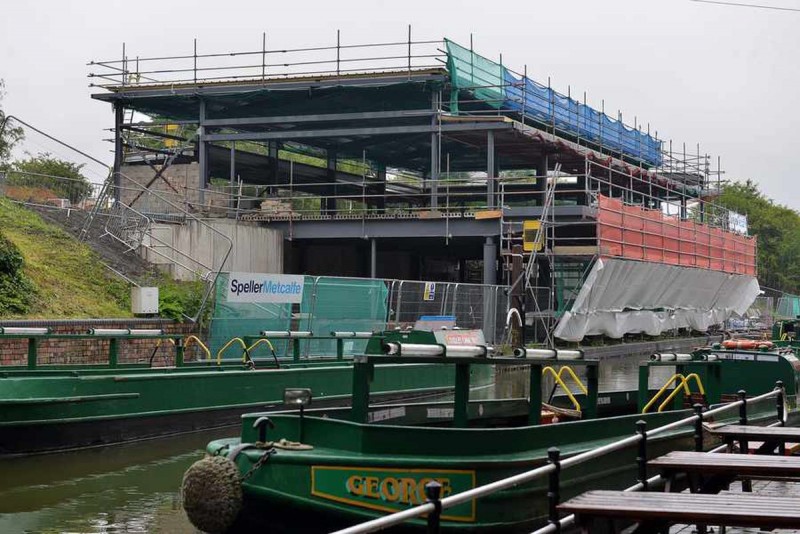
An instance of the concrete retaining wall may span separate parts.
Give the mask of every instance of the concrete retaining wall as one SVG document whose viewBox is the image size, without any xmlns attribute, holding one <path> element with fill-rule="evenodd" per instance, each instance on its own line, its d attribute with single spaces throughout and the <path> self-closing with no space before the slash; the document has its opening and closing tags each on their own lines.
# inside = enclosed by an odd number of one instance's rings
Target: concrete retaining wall
<svg viewBox="0 0 800 534">
<path fill-rule="evenodd" d="M 283 273 L 283 232 L 266 228 L 254 223 L 246 223 L 223 219 L 204 220 L 205 225 L 193 220 L 183 224 L 157 224 L 152 227 L 152 235 L 145 239 L 145 245 L 142 249 L 142 255 L 145 259 L 166 269 L 178 280 L 192 280 L 204 275 L 206 271 L 220 269 L 229 242 L 211 228 L 231 239 L 234 247 L 222 270 L 231 271 L 274 273 Z"/>
</svg>

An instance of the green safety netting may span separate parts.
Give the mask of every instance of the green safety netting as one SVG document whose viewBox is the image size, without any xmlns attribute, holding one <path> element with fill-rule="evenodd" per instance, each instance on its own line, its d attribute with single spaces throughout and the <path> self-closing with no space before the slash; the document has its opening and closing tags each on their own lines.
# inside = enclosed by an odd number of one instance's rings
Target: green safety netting
<svg viewBox="0 0 800 534">
<path fill-rule="evenodd" d="M 450 41 L 446 40 L 448 70 L 451 78 L 454 94 L 451 100 L 451 107 L 457 113 L 459 100 L 457 92 L 463 90 L 472 92 L 476 98 L 495 108 L 501 108 L 504 102 L 504 79 L 502 66 Z"/>
<path fill-rule="evenodd" d="M 254 336 L 265 330 L 289 330 L 291 321 L 291 304 L 255 303 L 249 303 L 227 302 L 226 298 L 228 283 L 228 273 L 221 273 L 216 282 L 215 291 L 215 302 L 211 322 L 208 345 L 213 357 L 230 340 L 237 337 Z M 241 358 L 241 350 L 232 348 L 222 356 L 226 358 Z M 273 343 L 279 356 L 285 355 L 286 342 Z M 258 351 L 265 350 L 259 347 Z"/>
<path fill-rule="evenodd" d="M 662 164 L 661 142 L 653 136 L 629 126 L 568 96 L 564 95 L 521 74 L 517 73 L 466 48 L 446 39 L 447 65 L 453 89 L 451 95 L 451 109 L 458 114 L 465 107 L 475 108 L 478 104 L 505 111 L 516 112 L 553 126 L 558 135 L 565 134 L 582 138 L 639 159 L 648 164 L 656 166 Z M 461 92 L 471 95 L 465 99 Z"/>
<path fill-rule="evenodd" d="M 236 337 L 255 336 L 265 330 L 284 331 L 288 330 L 311 331 L 314 335 L 327 336 L 333 331 L 352 331 L 367 332 L 384 330 L 386 325 L 388 290 L 383 280 L 306 276 L 302 302 L 298 305 L 259 303 L 234 303 L 226 301 L 229 274 L 223 272 L 217 280 L 215 291 L 216 298 L 210 327 L 209 346 L 213 356 L 231 339 Z M 300 342 L 301 356 L 332 356 L 336 354 L 336 343 L 331 340 L 309 340 Z M 344 355 L 363 353 L 367 340 L 344 340 Z M 279 357 L 289 356 L 291 352 L 286 341 L 272 340 Z M 241 350 L 232 348 L 224 353 L 223 358 L 240 358 Z"/>
<path fill-rule="evenodd" d="M 312 331 L 316 335 L 327 335 L 334 331 L 357 331 L 362 332 L 385 330 L 386 324 L 388 291 L 384 280 L 339 278 L 331 277 L 306 277 L 303 298 L 300 308 L 302 329 Z M 303 354 L 319 356 L 335 353 L 335 343 L 324 340 L 307 341 L 303 349 Z M 362 353 L 366 345 L 366 340 L 347 340 L 344 344 L 344 351 L 346 355 Z"/>
<path fill-rule="evenodd" d="M 785 318 L 793 318 L 800 317 L 800 296 L 786 295 L 778 299 L 776 310 L 776 315 Z"/>
</svg>

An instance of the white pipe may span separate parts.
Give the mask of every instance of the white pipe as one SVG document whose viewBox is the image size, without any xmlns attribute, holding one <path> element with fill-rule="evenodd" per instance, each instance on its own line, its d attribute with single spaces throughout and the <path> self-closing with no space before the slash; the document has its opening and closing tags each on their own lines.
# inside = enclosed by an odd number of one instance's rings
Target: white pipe
<svg viewBox="0 0 800 534">
<path fill-rule="evenodd" d="M 336 331 L 332 331 L 331 336 L 338 338 L 368 338 L 372 337 L 373 333 L 371 332 L 362 332 Z"/>
<path fill-rule="evenodd" d="M 129 329 L 111 329 L 93 328 L 88 330 L 88 334 L 92 335 L 101 336 L 122 336 L 131 334 Z"/>
<path fill-rule="evenodd" d="M 308 331 L 262 331 L 259 335 L 263 337 L 276 338 L 290 338 L 311 337 L 313 332 Z"/>
<path fill-rule="evenodd" d="M 444 352 L 444 348 L 440 345 L 396 343 L 387 343 L 387 354 L 392 355 L 419 356 L 441 356 Z"/>
<path fill-rule="evenodd" d="M 551 349 L 530 349 L 522 347 L 517 347 L 519 348 L 515 348 L 513 353 L 515 357 L 519 358 L 540 359 L 556 359 L 556 351 Z"/>
<path fill-rule="evenodd" d="M 576 350 L 535 349 L 519 347 L 514 349 L 514 356 L 520 358 L 546 360 L 551 360 L 555 359 L 560 360 L 580 360 L 584 359 L 583 351 Z"/>
<path fill-rule="evenodd" d="M 163 335 L 163 330 L 159 329 L 130 329 L 129 332 L 130 335 L 146 336 L 150 336 Z"/>
<path fill-rule="evenodd" d="M 671 361 L 690 361 L 693 359 L 691 354 L 683 353 L 655 353 L 651 355 L 651 360 L 654 361 L 670 362 Z"/>
<path fill-rule="evenodd" d="M 50 329 L 46 327 L 0 327 L 0 333 L 6 335 L 42 335 L 50 333 Z"/>
<path fill-rule="evenodd" d="M 486 356 L 488 352 L 488 347 L 479 346 L 446 345 L 446 356 L 473 357 L 479 357 Z"/>
</svg>

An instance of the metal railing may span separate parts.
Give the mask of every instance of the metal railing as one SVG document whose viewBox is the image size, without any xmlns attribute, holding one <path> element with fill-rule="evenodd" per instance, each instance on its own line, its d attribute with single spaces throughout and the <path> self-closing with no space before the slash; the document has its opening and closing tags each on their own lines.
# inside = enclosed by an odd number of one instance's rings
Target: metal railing
<svg viewBox="0 0 800 534">
<path fill-rule="evenodd" d="M 122 58 L 113 60 L 91 61 L 87 64 L 94 69 L 88 76 L 99 83 L 90 85 L 111 88 L 133 87 L 147 85 L 203 83 L 234 80 L 254 82 L 296 77 L 340 76 L 365 72 L 410 72 L 443 67 L 442 40 L 412 40 L 412 26 L 408 26 L 407 39 L 363 44 L 341 44 L 341 33 L 337 29 L 335 45 L 325 45 L 287 49 L 267 49 L 267 33 L 262 33 L 261 48 L 223 53 L 198 53 L 198 40 L 194 39 L 191 54 L 150 57 L 129 56 L 126 45 L 122 45 Z"/>
<path fill-rule="evenodd" d="M 190 53 L 152 57 L 131 56 L 123 43 L 121 59 L 89 61 L 91 85 L 118 91 L 131 87 L 228 82 L 259 83 L 295 78 L 337 76 L 356 74 L 407 73 L 429 69 L 448 69 L 464 59 L 448 55 L 446 39 L 413 40 L 410 25 L 405 39 L 387 42 L 342 44 L 340 32 L 336 32 L 336 44 L 288 49 L 267 48 L 267 35 L 263 33 L 259 49 L 217 53 L 198 53 L 198 43 L 195 38 Z M 660 147 L 657 169 L 661 174 L 683 181 L 696 182 L 704 189 L 721 185 L 720 159 L 713 170 L 711 156 L 700 152 L 699 143 L 693 150 L 684 143 L 679 146 L 659 140 L 657 131 L 651 134 L 649 124 L 643 125 L 635 116 L 632 125 L 624 124 L 621 111 L 612 116 L 606 114 L 604 100 L 592 117 L 597 117 L 597 135 L 584 134 L 564 125 L 563 120 L 586 126 L 589 119 L 583 114 L 588 107 L 585 91 L 582 99 L 573 97 L 570 86 L 564 95 L 553 90 L 549 78 L 545 86 L 528 78 L 527 65 L 522 72 L 507 68 L 500 57 L 499 63 L 474 53 L 471 42 L 468 53 L 477 60 L 469 65 L 468 80 L 458 77 L 459 93 L 443 100 L 437 114 L 484 117 L 491 116 L 512 117 L 559 137 L 570 139 L 578 145 L 600 150 L 645 168 L 651 168 L 654 162 L 646 160 L 641 139 L 647 138 L 647 144 Z M 544 99 L 536 112 L 526 103 L 531 99 Z M 604 146 L 604 141 L 609 134 L 618 147 Z M 495 70 L 507 71 L 513 80 L 505 80 Z M 530 90 L 529 86 L 546 90 L 547 97 Z M 626 141 L 614 140 L 614 135 L 625 137 Z M 541 109 L 548 109 L 542 116 Z"/>
<path fill-rule="evenodd" d="M 573 524 L 575 519 L 574 515 L 563 518 L 558 517 L 560 473 L 564 470 L 638 444 L 637 459 L 637 484 L 624 491 L 645 490 L 660 477 L 646 478 L 647 458 L 646 445 L 649 438 L 669 432 L 690 424 L 694 425 L 694 444 L 696 452 L 704 450 L 702 422 L 707 418 L 739 407 L 739 423 L 746 425 L 748 421 L 747 405 L 772 398 L 776 398 L 776 409 L 779 423 L 784 425 L 786 418 L 783 383 L 778 381 L 773 391 L 748 399 L 744 391 L 739 391 L 739 400 L 702 412 L 702 405 L 695 405 L 695 414 L 651 430 L 647 430 L 645 421 L 637 421 L 635 434 L 600 447 L 561 460 L 559 448 L 548 449 L 548 463 L 538 468 L 440 499 L 441 487 L 435 482 L 428 483 L 425 488 L 427 503 L 337 531 L 332 534 L 362 534 L 379 531 L 427 515 L 428 532 L 439 532 L 442 512 L 452 507 L 548 476 L 548 525 L 537 530 L 533 534 L 550 534 Z"/>
</svg>

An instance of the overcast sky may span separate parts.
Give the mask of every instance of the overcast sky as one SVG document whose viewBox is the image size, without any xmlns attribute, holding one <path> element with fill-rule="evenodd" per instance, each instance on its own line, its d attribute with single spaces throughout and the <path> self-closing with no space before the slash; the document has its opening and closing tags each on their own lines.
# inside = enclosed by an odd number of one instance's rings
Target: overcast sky
<svg viewBox="0 0 800 534">
<path fill-rule="evenodd" d="M 114 121 L 110 106 L 90 99 L 87 61 L 119 58 L 125 41 L 129 57 L 192 53 L 192 39 L 197 38 L 199 53 L 260 49 L 262 32 L 267 31 L 268 49 L 335 44 L 336 29 L 341 30 L 342 44 L 406 39 L 407 24 L 412 24 L 415 39 L 449 38 L 467 44 L 472 33 L 476 51 L 492 59 L 503 53 L 503 63 L 520 71 L 527 63 L 529 76 L 546 83 L 549 75 L 555 88 L 564 92 L 571 86 L 573 96 L 588 92 L 588 103 L 599 107 L 601 99 L 612 116 L 620 109 L 627 123 L 635 117 L 678 147 L 684 142 L 694 150 L 699 141 L 702 152 L 721 156 L 727 179 L 755 179 L 770 198 L 800 210 L 800 188 L 796 182 L 800 145 L 800 103 L 797 98 L 800 81 L 800 12 L 728 7 L 681 0 L 549 0 L 458 2 L 404 0 L 359 2 L 336 0 L 190 2 L 137 0 L 131 1 L 5 0 L 0 9 L 0 76 L 6 83 L 5 110 L 111 163 L 110 144 L 103 141 Z M 49 150 L 63 157 L 74 157 L 30 134 L 26 150 Z M 771 5 L 800 8 L 800 0 L 763 0 Z M 104 174 L 96 167 L 91 172 L 93 180 Z"/>
</svg>

